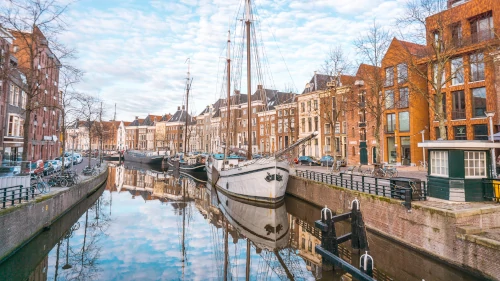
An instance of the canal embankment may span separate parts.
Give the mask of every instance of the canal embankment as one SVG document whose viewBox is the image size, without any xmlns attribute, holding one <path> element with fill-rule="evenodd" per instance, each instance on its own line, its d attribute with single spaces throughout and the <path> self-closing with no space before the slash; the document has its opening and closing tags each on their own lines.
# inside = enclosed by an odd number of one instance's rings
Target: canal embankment
<svg viewBox="0 0 500 281">
<path fill-rule="evenodd" d="M 287 193 L 318 206 L 327 206 L 337 213 L 347 212 L 350 208 L 350 202 L 357 198 L 361 204 L 361 209 L 366 226 L 369 230 L 423 254 L 436 258 L 458 268 L 464 268 L 478 276 L 495 279 L 500 279 L 500 269 L 497 265 L 500 260 L 500 241 L 495 239 L 496 235 L 487 235 L 500 226 L 500 205 L 493 203 L 452 203 L 442 200 L 413 201 L 411 211 L 406 208 L 401 200 L 365 193 L 294 176 L 290 176 L 287 188 Z"/>
<path fill-rule="evenodd" d="M 66 188 L 59 188 L 48 194 L 39 196 L 34 200 L 23 203 L 0 211 L 0 242 L 0 264 L 4 261 L 45 229 L 50 227 L 56 220 L 62 216 L 77 204 L 91 195 L 107 180 L 108 170 L 105 165 L 101 170 L 101 173 L 94 177 L 85 178 L 79 183 L 73 186 Z"/>
</svg>

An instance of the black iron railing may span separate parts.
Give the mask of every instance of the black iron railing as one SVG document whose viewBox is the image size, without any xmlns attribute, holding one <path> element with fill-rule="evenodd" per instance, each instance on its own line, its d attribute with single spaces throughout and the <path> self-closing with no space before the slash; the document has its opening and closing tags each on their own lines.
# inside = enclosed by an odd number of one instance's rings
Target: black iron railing
<svg viewBox="0 0 500 281">
<path fill-rule="evenodd" d="M 426 181 L 417 182 L 411 179 L 397 178 L 379 178 L 371 176 L 359 175 L 351 173 L 342 173 L 336 174 L 324 173 L 306 170 L 296 170 L 296 176 L 312 180 L 353 190 L 360 192 L 397 199 L 405 201 L 404 205 L 411 209 L 411 201 L 426 200 L 427 192 Z"/>
<path fill-rule="evenodd" d="M 20 204 L 23 200 L 28 201 L 35 197 L 35 189 L 28 186 L 26 187 L 22 185 L 15 185 L 17 186 L 3 187 L 0 188 L 0 201 L 2 205 L 3 210 L 9 204 L 12 206 L 16 204 Z"/>
</svg>

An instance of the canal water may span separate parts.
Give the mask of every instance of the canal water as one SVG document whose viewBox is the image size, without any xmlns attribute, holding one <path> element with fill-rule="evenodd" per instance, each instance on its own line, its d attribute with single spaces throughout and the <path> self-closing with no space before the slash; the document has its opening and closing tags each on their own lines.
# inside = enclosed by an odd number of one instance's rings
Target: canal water
<svg viewBox="0 0 500 281">
<path fill-rule="evenodd" d="M 296 198 L 289 196 L 279 206 L 253 205 L 226 197 L 205 182 L 203 176 L 189 177 L 156 170 L 146 166 L 109 166 L 109 176 L 105 186 L 71 210 L 6 261 L 0 265 L 0 280 L 247 280 L 344 280 L 350 280 L 349 275 L 341 271 L 322 271 L 321 256 L 315 252 L 315 246 L 320 244 L 321 232 L 314 227 L 314 221 L 320 218 L 320 209 Z M 369 232 L 368 239 L 371 254 L 375 264 L 375 276 L 377 280 L 478 280 L 470 274 L 444 264 Z M 340 246 L 340 256 L 355 266 L 359 264 L 359 254 L 357 250 L 352 250 L 347 242 Z M 348 232 L 350 225 L 344 224 L 336 228 L 341 234 Z"/>
</svg>

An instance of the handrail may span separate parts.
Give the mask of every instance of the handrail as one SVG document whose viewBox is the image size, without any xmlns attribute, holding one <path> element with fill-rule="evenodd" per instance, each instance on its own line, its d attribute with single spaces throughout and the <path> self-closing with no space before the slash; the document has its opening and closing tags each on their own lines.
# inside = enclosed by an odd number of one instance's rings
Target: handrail
<svg viewBox="0 0 500 281">
<path fill-rule="evenodd" d="M 35 195 L 35 189 L 30 187 L 31 186 L 25 187 L 22 185 L 14 185 L 16 186 L 4 187 L 0 188 L 0 201 L 2 205 L 2 209 L 6 209 L 7 202 L 10 202 L 11 207 L 16 204 L 16 200 L 19 205 L 23 201 L 21 200 L 29 201 L 30 199 L 34 199 Z"/>
</svg>

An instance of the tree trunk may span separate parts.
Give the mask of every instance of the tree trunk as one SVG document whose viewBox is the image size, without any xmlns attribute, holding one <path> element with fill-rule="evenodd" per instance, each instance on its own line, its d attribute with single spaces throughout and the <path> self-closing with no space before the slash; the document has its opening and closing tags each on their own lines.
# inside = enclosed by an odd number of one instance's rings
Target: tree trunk
<svg viewBox="0 0 500 281">
<path fill-rule="evenodd" d="M 445 121 L 446 117 L 443 108 L 443 94 L 442 92 L 438 92 L 435 97 L 436 101 L 435 102 L 437 114 L 436 115 L 439 125 L 439 136 L 435 137 L 440 138 L 443 140 L 447 140 L 447 136 L 446 132 Z"/>
<path fill-rule="evenodd" d="M 23 146 L 22 161 L 28 161 L 28 147 L 30 138 L 31 116 L 32 110 L 31 110 L 28 105 L 26 111 L 26 116 L 23 131 L 24 136 L 23 137 Z"/>
<path fill-rule="evenodd" d="M 88 167 L 91 167 L 92 149 L 91 149 L 92 147 L 92 141 L 91 126 L 88 126 L 89 136 L 89 152 Z M 90 125 L 90 118 L 88 121 Z"/>
</svg>

